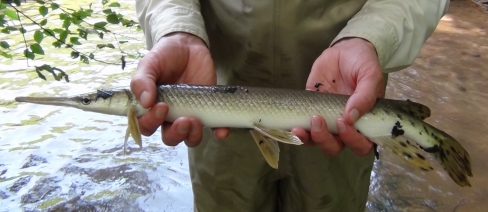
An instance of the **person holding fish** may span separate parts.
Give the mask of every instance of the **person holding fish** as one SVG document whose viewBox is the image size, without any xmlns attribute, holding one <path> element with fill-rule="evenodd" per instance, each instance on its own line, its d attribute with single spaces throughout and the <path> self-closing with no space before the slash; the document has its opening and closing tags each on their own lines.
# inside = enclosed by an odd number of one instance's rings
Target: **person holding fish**
<svg viewBox="0 0 488 212">
<path fill-rule="evenodd" d="M 137 14 L 146 38 L 147 46 L 150 50 L 140 62 L 131 82 L 131 89 L 144 108 L 150 108 L 148 113 L 138 119 L 142 135 L 152 135 L 161 125 L 163 142 L 171 147 L 183 142 L 189 147 L 190 171 L 194 194 L 195 211 L 364 211 L 368 194 L 370 178 L 374 157 L 373 144 L 352 126 L 360 117 L 371 109 L 378 97 L 384 97 L 387 74 L 411 65 L 419 53 L 423 44 L 446 12 L 449 4 L 449 0 L 391 0 L 273 1 L 251 0 L 235 1 L 213 0 L 208 1 L 188 0 L 137 0 L 136 5 Z M 200 120 L 193 117 L 181 117 L 170 123 L 164 121 L 170 109 L 166 103 L 156 103 L 156 87 L 163 84 L 229 85 L 301 89 L 351 95 L 340 119 L 326 122 L 322 116 L 311 116 L 309 131 L 297 126 L 291 132 L 307 145 L 300 146 L 280 144 L 279 169 L 268 166 L 248 129 L 205 129 Z M 328 125 L 337 127 L 337 134 L 329 133 Z"/>
</svg>

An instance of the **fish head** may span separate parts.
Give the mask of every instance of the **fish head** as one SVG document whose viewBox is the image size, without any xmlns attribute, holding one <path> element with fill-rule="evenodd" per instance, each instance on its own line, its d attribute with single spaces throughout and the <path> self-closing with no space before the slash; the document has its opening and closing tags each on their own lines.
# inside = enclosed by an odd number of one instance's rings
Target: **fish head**
<svg viewBox="0 0 488 212">
<path fill-rule="evenodd" d="M 123 116 L 127 114 L 128 109 L 131 104 L 139 105 L 135 99 L 132 93 L 127 89 L 105 89 L 103 90 L 98 90 L 95 92 L 88 93 L 67 97 L 17 97 L 14 99 L 18 102 L 26 102 L 30 103 L 48 105 L 70 107 L 76 108 L 87 111 L 106 114 Z"/>
</svg>

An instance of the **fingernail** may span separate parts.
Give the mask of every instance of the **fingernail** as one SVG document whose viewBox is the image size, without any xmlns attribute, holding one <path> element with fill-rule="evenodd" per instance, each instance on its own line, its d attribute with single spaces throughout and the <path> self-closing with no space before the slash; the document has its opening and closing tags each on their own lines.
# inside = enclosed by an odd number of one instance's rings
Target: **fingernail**
<svg viewBox="0 0 488 212">
<path fill-rule="evenodd" d="M 345 123 L 341 120 L 338 120 L 336 124 L 337 124 L 337 128 L 339 133 L 342 133 L 346 131 L 346 127 Z"/>
<path fill-rule="evenodd" d="M 313 131 L 320 131 L 321 127 L 321 123 L 318 116 L 313 116 L 312 119 L 312 125 L 311 127 Z"/>
<path fill-rule="evenodd" d="M 143 91 L 140 97 L 140 101 L 142 105 L 149 105 L 152 104 L 148 101 L 150 101 L 150 95 L 147 91 Z"/>
<path fill-rule="evenodd" d="M 349 114 L 350 118 L 351 124 L 356 122 L 358 120 L 359 116 L 359 112 L 358 110 L 354 108 L 354 109 L 351 110 Z"/>
<path fill-rule="evenodd" d="M 198 124 L 194 121 L 192 122 L 191 123 L 191 129 L 190 134 L 196 134 L 198 132 L 199 128 Z"/>
<path fill-rule="evenodd" d="M 190 124 L 186 122 L 182 122 L 184 123 L 179 123 L 177 128 L 179 133 L 184 134 L 188 133 L 190 126 Z"/>
<path fill-rule="evenodd" d="M 156 108 L 155 114 L 156 118 L 161 119 L 165 117 L 165 111 L 161 108 Z"/>
</svg>

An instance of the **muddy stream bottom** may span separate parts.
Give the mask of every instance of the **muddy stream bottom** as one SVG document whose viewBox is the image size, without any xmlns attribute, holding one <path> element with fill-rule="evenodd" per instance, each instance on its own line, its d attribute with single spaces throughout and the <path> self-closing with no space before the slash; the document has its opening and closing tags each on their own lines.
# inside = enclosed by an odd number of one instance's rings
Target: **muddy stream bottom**
<svg viewBox="0 0 488 212">
<path fill-rule="evenodd" d="M 193 211 L 193 197 L 188 169 L 187 150 L 183 145 L 175 147 L 164 146 L 161 142 L 159 133 L 145 139 L 142 150 L 131 142 L 128 155 L 123 155 L 122 146 L 127 120 L 123 117 L 110 116 L 80 111 L 75 109 L 28 104 L 18 104 L 12 100 L 17 96 L 61 96 L 92 91 L 105 86 L 128 86 L 132 72 L 136 67 L 135 62 L 128 65 L 124 72 L 119 67 L 92 65 L 81 68 L 74 62 L 57 58 L 68 71 L 72 83 L 42 81 L 32 72 L 16 72 L 19 68 L 12 64 L 0 67 L 0 157 L 0 212 L 19 211 Z M 431 107 L 432 115 L 426 121 L 456 138 L 471 154 L 474 177 L 470 179 L 473 187 L 463 188 L 456 185 L 439 166 L 434 166 L 435 171 L 425 172 L 413 169 L 392 155 L 380 153 L 380 160 L 376 161 L 372 175 L 367 211 L 437 211 L 441 212 L 488 211 L 488 120 L 488 14 L 470 0 L 452 1 L 449 12 L 441 21 L 434 34 L 427 42 L 419 56 L 411 67 L 390 75 L 387 92 L 387 98 L 409 99 Z M 140 42 L 134 44 L 134 48 L 144 48 L 142 34 L 138 33 Z M 119 1 L 131 6 L 133 1 Z"/>
</svg>

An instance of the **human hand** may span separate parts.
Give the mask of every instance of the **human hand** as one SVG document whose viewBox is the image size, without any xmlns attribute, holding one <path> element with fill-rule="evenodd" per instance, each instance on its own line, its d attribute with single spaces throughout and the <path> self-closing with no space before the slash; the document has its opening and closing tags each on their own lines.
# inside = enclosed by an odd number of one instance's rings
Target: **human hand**
<svg viewBox="0 0 488 212">
<path fill-rule="evenodd" d="M 312 117 L 310 133 L 301 128 L 295 128 L 291 131 L 300 138 L 306 144 L 313 144 L 317 145 L 327 154 L 331 156 L 338 156 L 346 145 L 358 156 L 366 155 L 372 148 L 373 144 L 356 130 L 353 125 L 360 117 L 372 108 L 378 97 L 383 97 L 385 92 L 385 84 L 379 63 L 375 48 L 370 42 L 360 38 L 344 38 L 331 47 L 327 49 L 318 57 L 314 63 L 306 85 L 306 90 L 317 90 L 314 84 L 319 83 L 324 84 L 319 87 L 318 91 L 351 95 L 346 105 L 344 112 L 344 116 L 338 119 L 335 124 L 338 130 L 338 135 L 333 135 L 328 131 L 327 124 L 323 117 L 317 115 Z"/>
<path fill-rule="evenodd" d="M 183 117 L 176 119 L 172 124 L 165 121 L 169 108 L 167 104 L 162 102 L 156 103 L 157 89 L 157 85 L 181 83 L 203 85 L 216 85 L 216 74 L 209 50 L 203 41 L 199 38 L 193 35 L 185 33 L 172 33 L 161 38 L 147 54 L 140 61 L 138 65 L 137 70 L 131 81 L 131 89 L 142 106 L 150 109 L 147 113 L 138 119 L 142 134 L 148 136 L 152 134 L 162 125 L 162 139 L 165 144 L 173 147 L 183 141 L 190 147 L 197 146 L 200 142 L 202 135 L 202 123 L 197 118 L 191 117 Z M 216 136 L 220 138 L 226 137 L 228 133 L 228 129 L 223 128 L 215 130 Z"/>
</svg>

